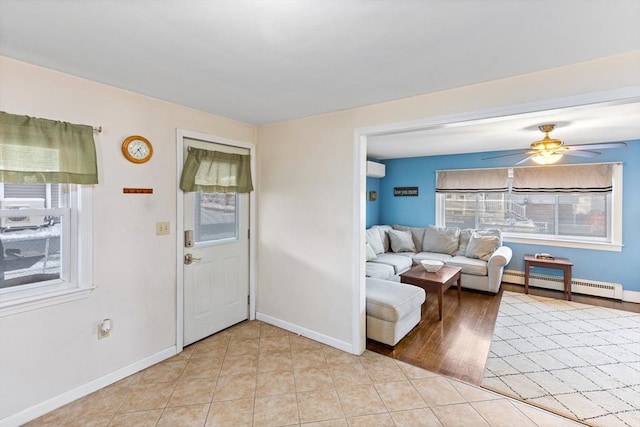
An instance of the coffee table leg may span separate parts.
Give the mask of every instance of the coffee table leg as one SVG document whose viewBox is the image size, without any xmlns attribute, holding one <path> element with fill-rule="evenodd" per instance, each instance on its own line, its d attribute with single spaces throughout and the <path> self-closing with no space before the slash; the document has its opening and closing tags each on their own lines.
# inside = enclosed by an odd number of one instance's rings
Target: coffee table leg
<svg viewBox="0 0 640 427">
<path fill-rule="evenodd" d="M 438 298 L 439 316 L 439 320 L 442 320 L 442 309 L 443 291 L 442 286 L 440 286 L 438 292 Z"/>
<path fill-rule="evenodd" d="M 458 299 L 462 298 L 461 297 L 461 274 L 459 274 L 458 277 L 457 281 L 457 285 Z"/>
</svg>

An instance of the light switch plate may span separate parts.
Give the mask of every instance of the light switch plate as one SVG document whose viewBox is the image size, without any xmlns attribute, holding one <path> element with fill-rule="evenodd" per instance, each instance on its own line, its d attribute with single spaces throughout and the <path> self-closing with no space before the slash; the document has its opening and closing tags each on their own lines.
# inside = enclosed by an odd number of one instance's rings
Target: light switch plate
<svg viewBox="0 0 640 427">
<path fill-rule="evenodd" d="M 166 235 L 170 234 L 170 222 L 157 222 L 156 225 L 156 235 Z"/>
</svg>

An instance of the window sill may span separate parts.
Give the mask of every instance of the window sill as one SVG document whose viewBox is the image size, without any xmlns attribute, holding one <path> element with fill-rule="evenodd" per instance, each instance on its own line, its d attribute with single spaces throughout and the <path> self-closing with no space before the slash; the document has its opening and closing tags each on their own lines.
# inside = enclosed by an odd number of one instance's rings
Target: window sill
<svg viewBox="0 0 640 427">
<path fill-rule="evenodd" d="M 621 244 L 601 242 L 588 242 L 572 240 L 551 239 L 538 237 L 527 237 L 510 235 L 505 233 L 503 236 L 503 241 L 507 243 L 513 243 L 559 247 L 594 250 L 621 252 L 623 245 Z"/>
<path fill-rule="evenodd" d="M 67 287 L 58 287 L 54 289 L 31 289 L 5 293 L 0 296 L 0 317 L 5 317 L 28 311 L 81 299 L 86 298 L 90 295 L 94 287 L 85 287 L 81 288 L 75 287 L 71 288 Z"/>
</svg>

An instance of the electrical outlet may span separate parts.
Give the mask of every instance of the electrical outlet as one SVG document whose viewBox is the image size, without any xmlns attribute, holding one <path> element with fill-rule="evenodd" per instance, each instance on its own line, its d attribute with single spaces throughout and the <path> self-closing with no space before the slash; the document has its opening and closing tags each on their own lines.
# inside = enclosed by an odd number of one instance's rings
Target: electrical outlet
<svg viewBox="0 0 640 427">
<path fill-rule="evenodd" d="M 98 339 L 100 340 L 104 338 L 106 338 L 110 336 L 111 328 L 112 327 L 111 320 L 107 318 L 98 324 Z"/>
<path fill-rule="evenodd" d="M 156 225 L 156 235 L 166 235 L 170 234 L 170 229 L 169 231 L 170 226 L 170 222 L 157 222 Z"/>
</svg>

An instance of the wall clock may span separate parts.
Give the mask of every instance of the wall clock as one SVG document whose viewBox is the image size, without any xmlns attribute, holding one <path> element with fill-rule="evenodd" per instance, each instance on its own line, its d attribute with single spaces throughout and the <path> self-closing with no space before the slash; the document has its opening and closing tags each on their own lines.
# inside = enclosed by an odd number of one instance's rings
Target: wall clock
<svg viewBox="0 0 640 427">
<path fill-rule="evenodd" d="M 126 138 L 122 145 L 122 151 L 125 158 L 131 162 L 139 164 L 147 162 L 152 157 L 153 151 L 152 145 L 148 139 L 138 135 L 134 135 Z"/>
</svg>

